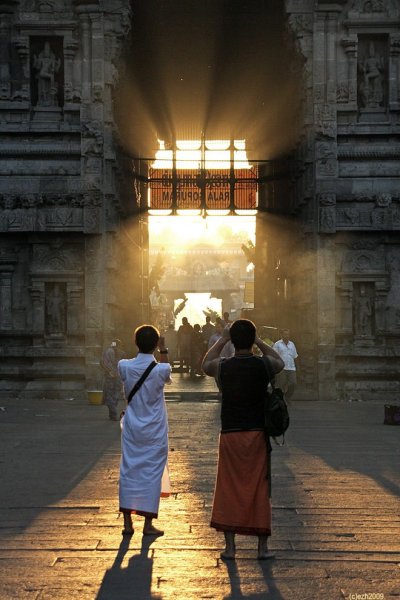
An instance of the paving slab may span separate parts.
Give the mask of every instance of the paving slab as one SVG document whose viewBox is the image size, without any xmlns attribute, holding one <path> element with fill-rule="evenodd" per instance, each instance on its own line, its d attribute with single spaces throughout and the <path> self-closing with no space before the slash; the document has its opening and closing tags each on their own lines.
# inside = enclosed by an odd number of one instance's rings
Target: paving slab
<svg viewBox="0 0 400 600">
<path fill-rule="evenodd" d="M 256 540 L 248 536 L 237 536 L 237 560 L 227 564 L 219 558 L 223 537 L 209 527 L 216 467 L 220 404 L 213 380 L 193 381 L 184 373 L 167 395 L 170 430 L 170 471 L 173 488 L 171 497 L 161 502 L 159 523 L 166 535 L 156 539 L 142 537 L 143 518 L 135 518 L 135 535 L 129 540 L 121 538 L 122 521 L 118 511 L 118 471 L 120 455 L 120 435 L 118 423 L 109 422 L 106 407 L 89 405 L 75 400 L 4 400 L 0 420 L 0 599 L 59 600 L 159 600 L 224 599 L 305 600 L 351 598 L 351 593 L 389 600 L 400 596 L 400 476 L 400 428 L 383 426 L 383 405 L 372 403 L 347 403 L 291 402 L 291 424 L 285 446 L 273 448 L 273 532 L 270 545 L 277 559 L 264 564 L 256 560 Z"/>
</svg>

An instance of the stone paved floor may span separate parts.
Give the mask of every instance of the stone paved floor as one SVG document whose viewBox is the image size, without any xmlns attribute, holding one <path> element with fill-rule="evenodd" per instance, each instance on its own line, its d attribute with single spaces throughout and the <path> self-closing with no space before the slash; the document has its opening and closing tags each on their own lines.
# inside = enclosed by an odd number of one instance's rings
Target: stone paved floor
<svg viewBox="0 0 400 600">
<path fill-rule="evenodd" d="M 0 417 L 0 599 L 65 600 L 153 600 L 230 599 L 303 600 L 355 598 L 374 600 L 400 597 L 400 517 L 399 502 L 400 428 L 383 426 L 383 405 L 300 402 L 291 404 L 292 422 L 286 445 L 273 451 L 273 535 L 270 542 L 277 559 L 267 565 L 255 561 L 255 539 L 239 536 L 237 561 L 227 565 L 219 559 L 222 537 L 208 527 L 215 472 L 219 405 L 215 402 L 195 402 L 195 391 L 188 386 L 192 401 L 168 403 L 170 426 L 170 468 L 174 494 L 161 503 L 159 525 L 167 530 L 165 536 L 151 542 L 140 533 L 142 520 L 137 518 L 137 531 L 131 541 L 121 539 L 121 520 L 117 511 L 119 444 L 118 424 L 105 420 L 106 409 L 73 400 L 1 401 Z"/>
</svg>

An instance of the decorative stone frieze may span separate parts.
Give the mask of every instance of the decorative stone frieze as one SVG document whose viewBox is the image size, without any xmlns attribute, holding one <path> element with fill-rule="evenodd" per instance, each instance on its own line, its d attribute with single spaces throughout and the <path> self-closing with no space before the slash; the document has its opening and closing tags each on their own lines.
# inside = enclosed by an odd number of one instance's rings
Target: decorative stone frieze
<svg viewBox="0 0 400 600">
<path fill-rule="evenodd" d="M 334 105 L 322 104 L 317 104 L 315 107 L 315 130 L 318 137 L 321 138 L 335 139 L 337 134 L 336 108 Z"/>
<path fill-rule="evenodd" d="M 351 17 L 367 18 L 392 17 L 397 17 L 399 14 L 399 8 L 396 0 L 352 0 L 349 4 L 348 16 Z"/>
</svg>

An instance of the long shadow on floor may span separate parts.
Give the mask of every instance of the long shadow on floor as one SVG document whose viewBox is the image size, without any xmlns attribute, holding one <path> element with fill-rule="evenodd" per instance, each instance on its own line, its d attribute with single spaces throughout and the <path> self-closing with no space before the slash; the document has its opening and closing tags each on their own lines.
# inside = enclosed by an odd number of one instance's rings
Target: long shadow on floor
<svg viewBox="0 0 400 600">
<path fill-rule="evenodd" d="M 113 564 L 111 568 L 106 572 L 95 600 L 132 600 L 133 597 L 137 600 L 161 600 L 161 596 L 151 593 L 153 562 L 150 547 L 156 538 L 143 536 L 140 553 L 133 556 L 129 560 L 127 567 L 122 568 L 123 560 L 129 548 L 130 538 L 123 538 Z"/>
<path fill-rule="evenodd" d="M 301 450 L 312 456 L 320 458 L 337 472 L 357 472 L 373 481 L 389 494 L 397 498 L 400 493 L 400 483 L 398 465 L 398 438 L 396 427 L 383 426 L 384 406 L 379 404 L 354 402 L 350 403 L 333 402 L 329 403 L 300 402 L 291 406 L 293 418 L 288 438 Z"/>
<path fill-rule="evenodd" d="M 270 561 L 259 563 L 265 582 L 265 591 L 258 593 L 254 593 L 246 594 L 242 592 L 240 575 L 236 561 L 227 561 L 226 564 L 230 582 L 231 590 L 229 595 L 225 596 L 223 600 L 237 600 L 241 599 L 248 600 L 285 600 L 278 588 L 275 582 L 272 568 L 274 563 Z"/>
<path fill-rule="evenodd" d="M 7 461 L 2 461 L 1 468 L 0 504 L 2 526 L 0 530 L 0 539 L 11 537 L 29 527 L 42 511 L 51 509 L 54 514 L 69 508 L 57 506 L 68 498 L 73 490 L 94 470 L 105 453 L 111 453 L 110 460 L 114 466 L 118 461 L 120 431 L 118 423 L 109 422 L 106 406 L 89 405 L 78 399 L 53 400 L 52 399 L 12 400 L 3 403 L 6 408 L 6 412 L 0 412 L 0 455 L 7 456 Z M 17 521 L 17 525 L 10 529 L 9 521 Z M 79 507 L 80 500 L 76 500 L 73 510 Z M 82 510 L 90 510 L 86 503 Z M 99 508 L 95 504 L 93 512 Z"/>
</svg>

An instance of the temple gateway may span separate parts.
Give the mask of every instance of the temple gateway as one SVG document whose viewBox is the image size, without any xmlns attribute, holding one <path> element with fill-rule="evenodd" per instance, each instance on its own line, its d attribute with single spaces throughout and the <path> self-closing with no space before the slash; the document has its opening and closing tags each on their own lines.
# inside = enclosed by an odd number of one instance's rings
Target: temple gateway
<svg viewBox="0 0 400 600">
<path fill-rule="evenodd" d="M 100 357 L 103 347 L 114 337 L 122 338 L 129 349 L 134 326 L 152 319 L 149 284 L 147 173 L 137 177 L 140 164 L 121 145 L 113 98 L 124 76 L 123 53 L 130 36 L 135 35 L 135 13 L 128 0 L 2 0 L 0 8 L 0 207 L 0 282 L 1 394 L 31 397 L 70 397 L 101 387 Z M 301 124 L 298 138 L 287 159 L 291 166 L 285 177 L 268 176 L 279 171 L 280 157 L 271 155 L 260 182 L 256 220 L 254 319 L 260 321 L 267 315 L 270 326 L 289 327 L 300 354 L 299 397 L 324 400 L 392 400 L 400 394 L 400 8 L 397 0 L 285 0 L 281 16 L 297 55 L 301 73 Z M 257 77 L 262 77 L 264 65 L 260 60 Z M 211 191 L 219 200 L 221 192 L 217 187 Z"/>
</svg>

